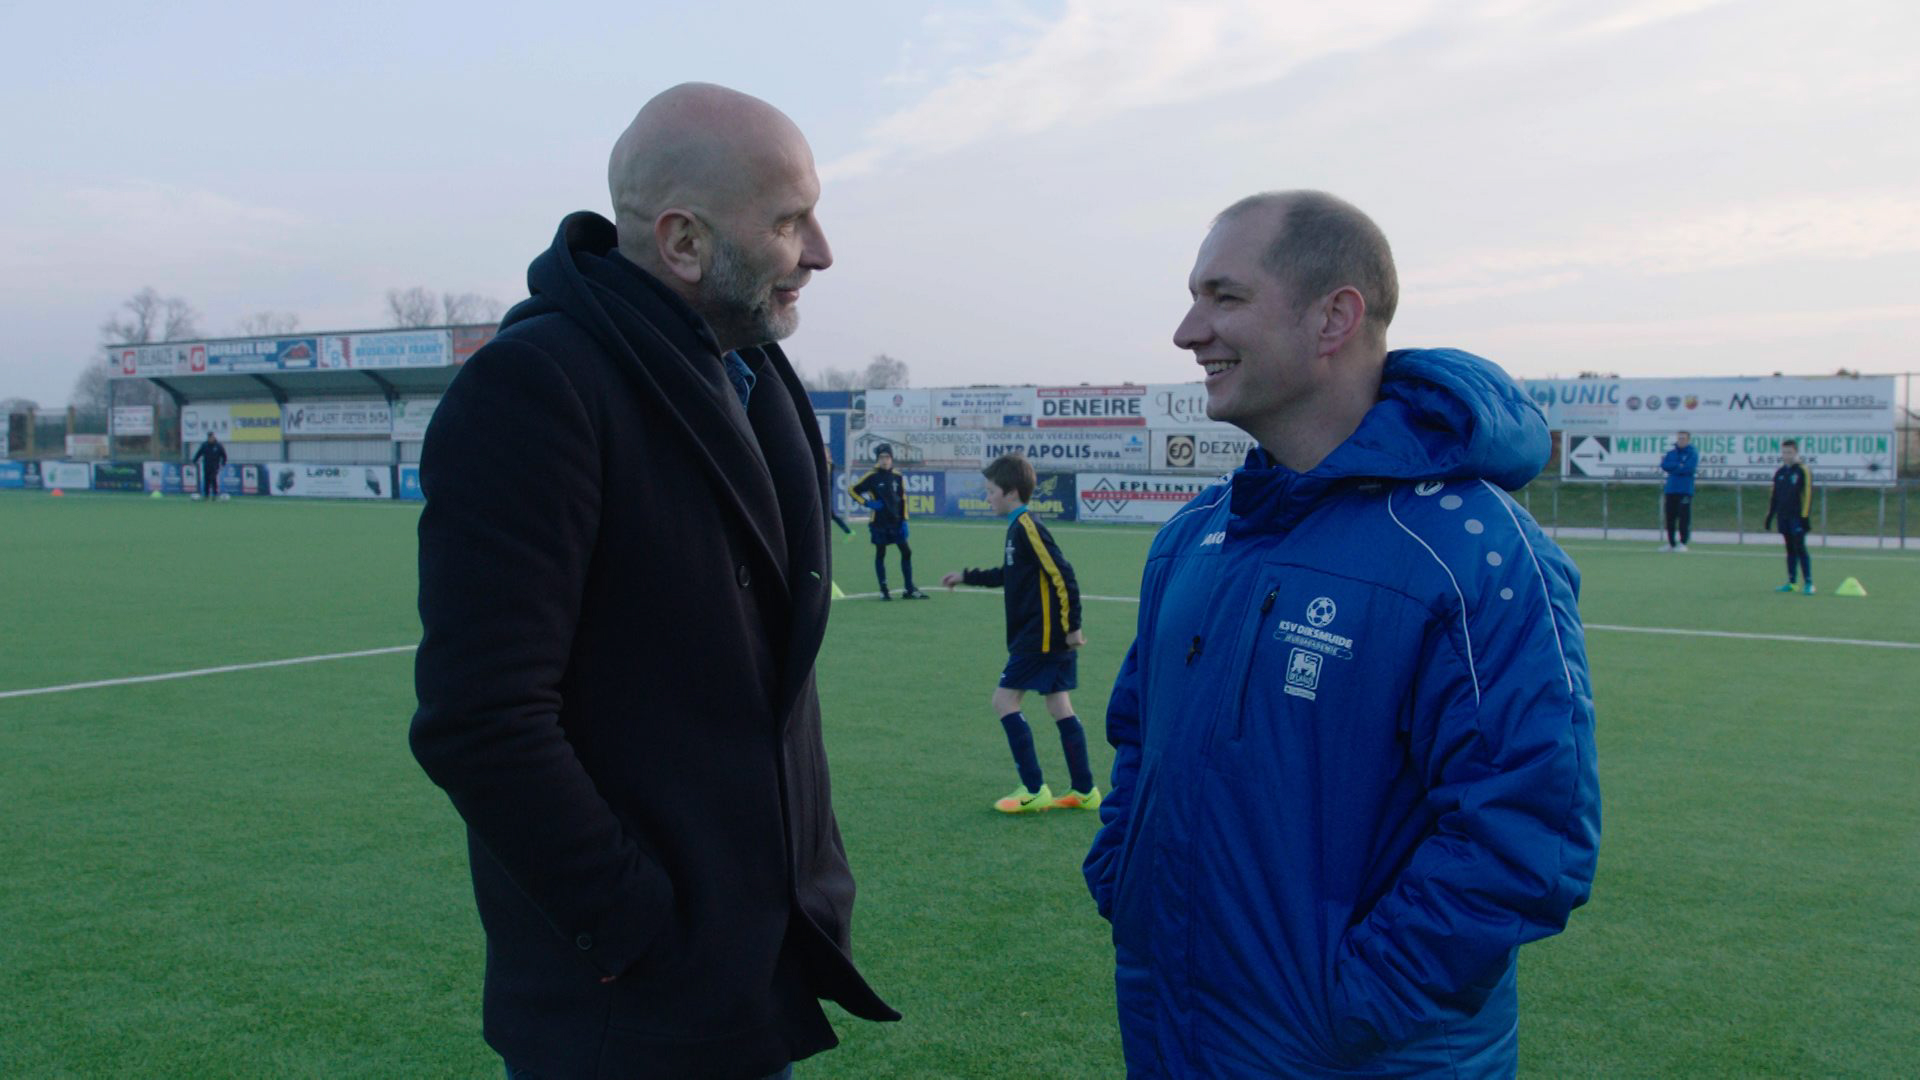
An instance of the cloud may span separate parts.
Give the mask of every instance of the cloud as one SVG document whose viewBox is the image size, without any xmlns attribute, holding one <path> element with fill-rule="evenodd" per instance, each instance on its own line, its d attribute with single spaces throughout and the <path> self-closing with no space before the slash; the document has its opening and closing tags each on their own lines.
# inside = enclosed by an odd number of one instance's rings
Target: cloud
<svg viewBox="0 0 1920 1080">
<path fill-rule="evenodd" d="M 1575 283 L 1594 273 L 1614 271 L 1646 275 L 1675 275 L 1750 266 L 1815 261 L 1850 261 L 1920 253 L 1920 198 L 1907 193 L 1788 197 L 1721 207 L 1664 219 L 1622 223 L 1602 230 L 1593 228 L 1551 245 L 1478 250 L 1431 268 L 1408 268 L 1409 287 L 1424 303 L 1438 306 L 1543 290 Z"/>
<path fill-rule="evenodd" d="M 1625 32 L 1721 5 L 1730 0 L 1641 0 L 1597 19 L 1564 0 L 1385 0 L 1349 6 L 1276 4 L 1268 0 L 1066 0 L 1063 12 L 1049 23 L 1016 4 L 998 3 L 983 16 L 930 15 L 924 25 L 931 47 L 902 46 L 902 65 L 884 80 L 889 86 L 931 86 L 919 99 L 881 118 L 867 131 L 866 145 L 824 167 L 822 177 L 845 178 L 874 170 L 891 157 L 942 154 L 1005 134 L 1034 134 L 1065 124 L 1085 124 L 1132 110 L 1190 102 L 1270 83 L 1328 56 L 1364 52 L 1420 30 L 1490 23 L 1528 23 L 1551 18 L 1564 24 L 1556 35 L 1571 38 Z M 987 52 L 985 19 L 1000 21 L 996 55 L 937 74 L 913 60 L 923 52 L 941 54 Z"/>
<path fill-rule="evenodd" d="M 1726 313 L 1642 320 L 1577 320 L 1525 322 L 1487 328 L 1476 334 L 1476 343 L 1504 349 L 1544 348 L 1574 341 L 1591 348 L 1620 349 L 1630 347 L 1660 348 L 1668 353 L 1690 349 L 1723 349 L 1727 346 L 1773 344 L 1810 338 L 1827 339 L 1837 334 L 1891 328 L 1907 334 L 1920 327 L 1920 305 L 1906 304 L 1792 311 Z"/>
</svg>

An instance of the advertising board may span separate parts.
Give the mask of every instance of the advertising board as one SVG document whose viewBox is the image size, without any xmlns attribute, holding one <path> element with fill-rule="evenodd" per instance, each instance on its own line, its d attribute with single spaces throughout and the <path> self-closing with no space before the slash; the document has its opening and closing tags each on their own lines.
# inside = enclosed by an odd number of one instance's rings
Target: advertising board
<svg viewBox="0 0 1920 1080">
<path fill-rule="evenodd" d="M 145 488 L 143 470 L 139 463 L 125 462 L 102 462 L 93 465 L 92 486 L 95 490 L 130 492 L 142 492 Z"/>
<path fill-rule="evenodd" d="M 497 334 L 499 327 L 495 324 L 453 327 L 449 332 L 452 362 L 456 365 L 464 364 L 483 346 Z"/>
<path fill-rule="evenodd" d="M 1695 481 L 1769 483 L 1780 462 L 1780 442 L 1785 438 L 1797 438 L 1801 458 L 1812 472 L 1815 483 L 1896 484 L 1896 443 L 1891 434 L 1802 432 L 1797 435 L 1709 432 L 1692 435 L 1692 445 L 1701 453 Z M 1611 480 L 1664 480 L 1660 464 L 1665 452 L 1676 444 L 1670 434 L 1568 434 L 1561 475 L 1576 479 Z"/>
<path fill-rule="evenodd" d="M 1164 428 L 1217 433 L 1238 432 L 1232 425 L 1209 419 L 1206 412 L 1207 393 L 1203 382 L 1177 384 L 1156 384 L 1148 386 L 1145 398 L 1146 425 L 1152 428 Z"/>
<path fill-rule="evenodd" d="M 877 448 L 882 445 L 890 447 L 896 465 L 900 467 L 938 468 L 971 466 L 978 467 L 985 463 L 984 450 L 987 436 L 980 431 L 958 429 L 944 430 L 890 431 L 870 428 L 854 438 L 850 464 L 871 465 L 875 460 Z"/>
<path fill-rule="evenodd" d="M 452 347 L 449 332 L 444 330 L 404 330 L 376 333 L 325 336 L 321 341 L 320 367 L 332 369 L 380 369 L 447 366 L 452 363 Z"/>
<path fill-rule="evenodd" d="M 1151 432 L 1152 467 L 1157 470 L 1175 470 L 1216 475 L 1239 468 L 1254 445 L 1254 439 L 1238 429 L 1228 426 L 1222 429 L 1155 430 Z"/>
<path fill-rule="evenodd" d="M 1037 389 L 1032 387 L 1010 388 L 938 389 L 932 391 L 932 424 L 941 428 L 1024 428 L 1032 426 L 1038 409 Z"/>
<path fill-rule="evenodd" d="M 1077 502 L 1080 521 L 1099 522 L 1164 524 L 1196 495 L 1215 482 L 1215 478 L 1146 476 L 1118 474 L 1080 473 L 1077 478 Z"/>
<path fill-rule="evenodd" d="M 1068 429 L 988 432 L 985 441 L 985 460 L 990 461 L 1004 453 L 1021 453 L 1038 468 L 1110 469 L 1146 471 L 1150 466 L 1148 432 L 1139 430 Z"/>
<path fill-rule="evenodd" d="M 314 337 L 251 339 L 206 343 L 206 373 L 221 374 L 309 370 L 317 366 L 318 339 Z"/>
<path fill-rule="evenodd" d="M 1042 427 L 1147 427 L 1146 405 L 1148 390 L 1144 385 L 1108 386 L 1040 387 L 1035 391 L 1038 403 L 1035 426 Z"/>
<path fill-rule="evenodd" d="M 866 391 L 865 426 L 867 430 L 916 431 L 931 428 L 931 392 L 927 390 L 895 389 L 879 389 Z"/>
<path fill-rule="evenodd" d="M 110 412 L 110 433 L 116 436 L 129 437 L 151 437 L 155 432 L 155 408 L 149 404 L 138 406 L 115 406 Z"/>
<path fill-rule="evenodd" d="M 187 404 L 181 411 L 182 445 L 191 448 L 202 442 L 207 434 L 211 433 L 224 442 L 260 443 L 281 441 L 281 408 L 275 403 Z"/>
<path fill-rule="evenodd" d="M 92 469 L 88 463 L 48 460 L 39 462 L 41 484 L 45 489 L 85 490 L 91 487 Z"/>
<path fill-rule="evenodd" d="M 144 491 L 152 492 L 157 491 L 166 494 L 179 494 L 185 491 L 182 463 L 177 462 L 149 461 L 142 464 L 142 479 Z"/>
<path fill-rule="evenodd" d="M 393 406 L 391 419 L 393 441 L 423 441 L 434 411 L 441 399 L 437 398 L 401 398 Z"/>
<path fill-rule="evenodd" d="M 393 499 L 393 466 L 344 465 L 305 463 L 275 463 L 268 466 L 272 496 L 353 499 Z"/>
<path fill-rule="evenodd" d="M 396 475 L 397 479 L 396 494 L 397 499 L 412 501 L 424 501 L 425 497 L 420 481 L 420 467 L 416 464 L 403 464 L 396 467 Z"/>
<path fill-rule="evenodd" d="M 1527 380 L 1525 390 L 1546 412 L 1550 428 L 1571 432 L 1627 433 L 1719 432 L 1791 435 L 1801 432 L 1892 432 L 1896 423 L 1896 380 L 1892 377 L 1777 377 Z"/>
<path fill-rule="evenodd" d="M 940 505 L 942 516 L 950 517 L 1003 519 L 1002 515 L 995 513 L 987 502 L 986 478 L 978 472 L 949 471 L 945 476 Z M 1049 520 L 1074 521 L 1076 514 L 1074 474 L 1058 472 L 1039 472 L 1036 477 L 1036 487 L 1028 505 L 1031 511 Z"/>
<path fill-rule="evenodd" d="M 385 400 L 290 402 L 281 409 L 283 435 L 288 438 L 376 435 L 386 437 L 392 433 L 392 409 Z"/>
</svg>

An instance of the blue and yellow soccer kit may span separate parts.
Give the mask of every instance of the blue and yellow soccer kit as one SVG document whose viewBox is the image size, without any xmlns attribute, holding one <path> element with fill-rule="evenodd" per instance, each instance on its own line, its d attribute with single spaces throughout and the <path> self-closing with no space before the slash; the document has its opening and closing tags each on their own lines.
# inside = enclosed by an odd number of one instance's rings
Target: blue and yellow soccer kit
<svg viewBox="0 0 1920 1080">
<path fill-rule="evenodd" d="M 1061 554 L 1049 530 L 1023 506 L 1010 516 L 1001 567 L 964 570 L 963 581 L 969 585 L 1003 589 L 1009 659 L 1000 686 L 1050 694 L 1077 686 L 1076 654 L 1067 643 L 1067 636 L 1081 626 L 1081 601 L 1072 566 Z"/>
</svg>

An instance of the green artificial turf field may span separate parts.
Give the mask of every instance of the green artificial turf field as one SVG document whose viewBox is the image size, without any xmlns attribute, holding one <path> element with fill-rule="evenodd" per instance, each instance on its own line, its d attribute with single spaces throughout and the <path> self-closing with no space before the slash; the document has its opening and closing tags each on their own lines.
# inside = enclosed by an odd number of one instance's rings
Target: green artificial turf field
<svg viewBox="0 0 1920 1080">
<path fill-rule="evenodd" d="M 0 1076 L 498 1076 L 478 1033 L 481 948 L 457 817 L 407 753 L 411 655 L 402 652 L 0 700 Z M 1920 644 L 1920 556 L 1815 550 L 1822 589 L 1857 575 L 1868 599 L 1773 594 L 1783 563 L 1774 549 L 1726 548 L 1657 555 L 1650 545 L 1567 541 L 1585 576 L 1583 603 L 1598 706 L 1606 829 L 1595 896 L 1563 936 L 1523 951 L 1522 1073 L 1537 1076 L 1892 1076 L 1920 1072 L 1920 749 L 1920 649 L 1631 631 L 1629 626 Z M 858 536 L 836 544 L 837 580 L 853 597 L 837 604 L 819 671 L 840 819 L 861 889 L 854 943 L 864 970 L 907 1020 L 881 1027 L 834 1014 L 844 1045 L 797 1070 L 812 1077 L 1116 1076 L 1121 1072 L 1106 935 L 1077 873 L 1096 818 L 1071 811 L 1010 820 L 987 808 L 1016 781 L 988 698 L 1003 655 L 998 597 L 934 592 L 926 604 L 871 600 L 871 551 Z M 0 692 L 413 644 L 414 508 L 409 505 L 0 494 Z M 1105 776 L 1104 695 L 1130 637 L 1145 530 L 1058 526 L 1089 598 L 1078 704 Z M 920 581 L 999 558 L 998 526 L 919 522 L 913 533 Z M 1045 720 L 1036 725 L 1051 780 L 1065 771 Z"/>
</svg>

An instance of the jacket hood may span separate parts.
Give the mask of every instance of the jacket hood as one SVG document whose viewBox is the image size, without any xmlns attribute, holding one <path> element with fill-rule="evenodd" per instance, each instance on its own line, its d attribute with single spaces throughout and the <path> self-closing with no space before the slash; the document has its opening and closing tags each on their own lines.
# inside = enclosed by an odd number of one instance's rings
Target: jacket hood
<svg viewBox="0 0 1920 1080">
<path fill-rule="evenodd" d="M 1454 348 L 1391 351 L 1386 358 L 1379 398 L 1352 435 L 1317 466 L 1303 475 L 1274 463 L 1257 445 L 1232 478 L 1234 516 L 1267 523 L 1291 521 L 1334 485 L 1353 480 L 1432 480 L 1485 479 L 1508 490 L 1517 490 L 1539 474 L 1550 456 L 1551 438 L 1544 414 L 1517 384 L 1492 362 Z"/>
</svg>

